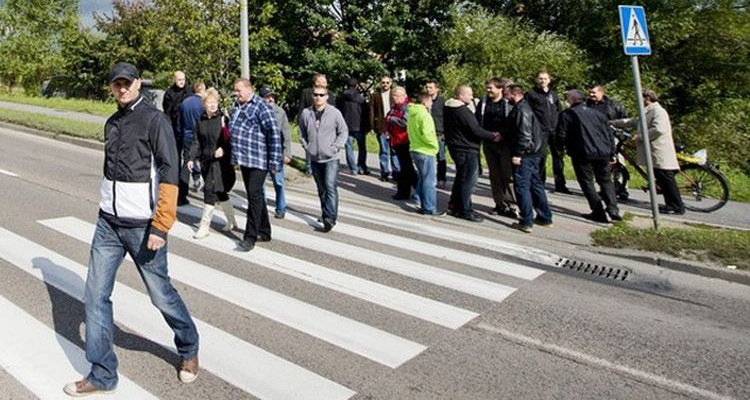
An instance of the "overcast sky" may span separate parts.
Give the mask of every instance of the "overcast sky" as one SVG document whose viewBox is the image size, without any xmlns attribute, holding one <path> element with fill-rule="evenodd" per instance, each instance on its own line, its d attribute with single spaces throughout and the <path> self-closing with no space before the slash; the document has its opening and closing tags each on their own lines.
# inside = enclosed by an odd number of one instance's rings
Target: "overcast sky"
<svg viewBox="0 0 750 400">
<path fill-rule="evenodd" d="M 103 12 L 109 12 L 113 10 L 112 4 L 112 0 L 80 0 L 80 8 L 82 17 L 82 21 L 85 26 L 93 26 L 93 18 L 92 14 L 95 10 L 100 13 Z"/>
</svg>

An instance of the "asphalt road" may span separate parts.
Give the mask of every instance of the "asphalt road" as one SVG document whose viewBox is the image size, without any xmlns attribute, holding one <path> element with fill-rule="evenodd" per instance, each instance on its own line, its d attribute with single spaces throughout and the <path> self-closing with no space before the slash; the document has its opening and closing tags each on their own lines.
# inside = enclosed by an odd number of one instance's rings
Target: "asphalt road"
<svg viewBox="0 0 750 400">
<path fill-rule="evenodd" d="M 316 232 L 317 202 L 311 180 L 304 177 L 289 184 L 289 214 L 285 220 L 272 220 L 274 240 L 247 254 L 235 252 L 235 239 L 215 231 L 200 242 L 191 238 L 201 200 L 193 193 L 192 206 L 182 207 L 170 237 L 170 269 L 175 284 L 200 326 L 202 371 L 196 383 L 185 385 L 177 381 L 170 332 L 150 305 L 136 270 L 127 262 L 120 271 L 115 291 L 116 351 L 120 359 L 119 398 L 204 399 L 340 399 L 750 399 L 750 291 L 747 286 L 670 271 L 626 259 L 601 256 L 554 238 L 565 229 L 522 235 L 490 220 L 477 224 L 446 218 L 419 217 L 408 204 L 390 202 L 393 187 L 373 177 L 341 175 L 341 222 L 328 234 Z M 92 225 L 96 220 L 102 152 L 0 128 L 3 149 L 0 165 L 0 399 L 63 398 L 62 386 L 87 370 L 83 354 L 81 295 Z M 554 266 L 561 256 L 629 272 L 626 280 L 613 280 Z M 237 208 L 242 208 L 245 199 L 238 183 L 232 197 Z M 564 228 L 575 217 L 562 217 L 555 222 Z M 558 206 L 569 200 L 552 198 Z M 215 228 L 223 217 L 215 216 Z"/>
</svg>

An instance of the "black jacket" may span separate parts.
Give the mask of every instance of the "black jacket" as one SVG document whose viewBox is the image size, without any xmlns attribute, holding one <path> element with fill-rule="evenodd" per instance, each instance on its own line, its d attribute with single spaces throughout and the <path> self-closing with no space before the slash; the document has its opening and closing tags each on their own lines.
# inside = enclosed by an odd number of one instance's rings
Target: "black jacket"
<svg viewBox="0 0 750 400">
<path fill-rule="evenodd" d="M 222 114 L 218 113 L 211 117 L 204 113 L 197 124 L 195 137 L 192 142 L 189 154 L 189 160 L 201 162 L 201 173 L 204 179 L 204 192 L 209 193 L 227 192 L 233 187 L 237 177 L 231 162 L 231 147 L 228 135 L 225 139 L 222 123 L 227 126 L 226 118 Z M 220 158 L 215 158 L 214 154 L 218 148 L 222 148 L 224 155 Z"/>
<path fill-rule="evenodd" d="M 587 106 L 598 111 L 602 113 L 606 116 L 608 120 L 613 120 L 617 119 L 628 118 L 628 113 L 626 109 L 617 101 L 612 99 L 605 95 L 600 102 L 595 102 L 589 98 L 586 102 Z"/>
<path fill-rule="evenodd" d="M 508 130 L 510 119 L 509 120 L 510 112 L 513 107 L 504 99 L 494 102 L 486 96 L 480 100 L 477 106 L 476 113 L 476 118 L 482 127 L 493 132 L 499 132 L 504 135 Z"/>
<path fill-rule="evenodd" d="M 187 82 L 183 88 L 179 88 L 174 84 L 165 92 L 162 107 L 163 111 L 169 118 L 173 128 L 177 126 L 179 117 L 179 111 L 182 101 L 194 93 Z"/>
<path fill-rule="evenodd" d="M 548 134 L 554 134 L 557 124 L 559 114 L 562 110 L 561 103 L 556 92 L 550 88 L 546 93 L 538 87 L 536 87 L 525 94 L 524 98 L 528 103 L 541 125 L 544 132 Z"/>
<path fill-rule="evenodd" d="M 337 107 L 341 112 L 347 124 L 347 126 L 350 132 L 355 131 L 359 131 L 361 127 L 363 104 L 365 104 L 365 98 L 359 91 L 353 88 L 351 88 L 344 91 L 338 102 Z"/>
<path fill-rule="evenodd" d="M 445 128 L 444 123 L 444 119 L 445 99 L 438 95 L 433 101 L 432 105 L 430 109 L 430 114 L 432 115 L 435 126 L 435 131 L 439 134 L 444 133 Z"/>
<path fill-rule="evenodd" d="M 556 143 L 559 151 L 566 147 L 568 153 L 574 161 L 596 160 L 609 159 L 614 155 L 614 138 L 605 115 L 582 103 L 579 103 L 562 112 L 559 121 L 556 134 Z"/>
<path fill-rule="evenodd" d="M 104 177 L 101 188 L 100 214 L 111 223 L 121 226 L 146 226 L 150 221 L 153 228 L 150 232 L 165 237 L 176 216 L 176 204 L 179 162 L 172 128 L 166 116 L 141 96 L 125 107 L 120 107 L 105 123 L 105 146 Z"/>
<path fill-rule="evenodd" d="M 508 140 L 511 150 L 513 156 L 524 157 L 539 156 L 543 155 L 546 150 L 547 136 L 542 129 L 541 124 L 535 115 L 525 97 L 519 103 L 515 104 L 509 116 L 512 123 L 510 126 L 508 137 L 503 139 Z"/>
<path fill-rule="evenodd" d="M 445 104 L 444 113 L 445 143 L 452 151 L 456 151 L 474 153 L 479 154 L 481 139 L 492 139 L 494 134 L 481 127 L 477 121 L 474 113 L 470 110 L 466 104 L 456 99 L 449 99 Z"/>
</svg>

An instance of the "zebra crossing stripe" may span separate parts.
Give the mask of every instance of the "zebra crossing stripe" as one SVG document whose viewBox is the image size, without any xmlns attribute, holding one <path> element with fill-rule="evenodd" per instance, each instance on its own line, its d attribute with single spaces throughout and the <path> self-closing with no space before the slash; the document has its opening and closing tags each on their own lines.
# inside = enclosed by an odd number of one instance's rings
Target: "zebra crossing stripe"
<svg viewBox="0 0 750 400">
<path fill-rule="evenodd" d="M 527 280 L 532 280 L 543 274 L 542 270 L 514 263 L 475 254 L 401 236 L 359 227 L 350 224 L 342 223 L 336 226 L 336 232 L 364 239 L 417 253 L 444 259 L 489 271 Z M 307 225 L 310 216 L 295 212 L 288 212 L 287 220 Z"/>
<path fill-rule="evenodd" d="M 274 238 L 286 242 L 341 258 L 437 285 L 464 293 L 498 302 L 502 301 L 516 290 L 515 288 L 505 285 L 434 267 L 429 265 L 355 246 L 320 237 L 320 235 L 307 234 L 276 226 L 274 230 Z M 199 217 L 201 212 L 197 207 L 183 207 L 180 212 Z M 244 223 L 244 218 L 238 217 L 238 223 Z"/>
<path fill-rule="evenodd" d="M 434 224 L 426 224 L 422 222 L 416 222 L 409 218 L 402 218 L 365 210 L 355 206 L 340 207 L 339 215 L 377 225 L 391 228 L 396 227 L 400 230 L 433 237 L 440 239 L 445 239 L 482 248 L 549 266 L 554 266 L 559 261 L 560 256 L 546 251 L 501 240 L 490 237 L 438 226 Z M 287 201 L 315 209 L 320 207 L 320 202 L 286 192 Z M 246 199 L 239 198 L 234 202 L 246 208 L 247 204 Z"/>
<path fill-rule="evenodd" d="M 0 357 L 0 368 L 8 372 L 38 398 L 44 399 L 65 398 L 62 389 L 66 383 L 80 379 L 88 373 L 88 364 L 83 350 L 42 323 L 31 316 L 4 297 L 0 296 Z M 137 399 L 158 399 L 153 395 L 124 376 L 120 374 L 117 392 L 107 398 L 124 400 Z"/>
<path fill-rule="evenodd" d="M 224 300 L 237 305 L 364 357 L 392 368 L 395 368 L 424 351 L 426 346 L 399 337 L 370 326 L 237 278 L 194 262 L 176 255 L 169 254 L 170 277 Z M 83 242 L 90 243 L 96 226 L 72 217 L 38 221 L 44 225 Z"/>
<path fill-rule="evenodd" d="M 192 242 L 199 246 L 250 262 L 256 265 L 348 295 L 413 317 L 453 329 L 458 328 L 479 314 L 400 290 L 299 259 L 257 247 L 251 253 L 237 252 L 235 241 L 223 235 L 214 234 L 197 241 L 192 239 L 193 229 L 188 225 L 178 222 L 170 229 L 170 236 Z"/>
<path fill-rule="evenodd" d="M 246 342 L 198 319 L 193 318 L 201 337 L 201 361 L 202 367 L 235 386 L 259 398 L 276 400 L 315 399 L 348 399 L 357 393 L 349 389 Z M 0 227 L 0 255 L 18 268 L 79 300 L 83 299 L 86 267 Z M 117 305 L 116 320 L 142 336 L 168 349 L 174 350 L 172 332 L 167 328 L 160 313 L 151 304 L 148 296 L 117 282 L 111 299 Z"/>
</svg>

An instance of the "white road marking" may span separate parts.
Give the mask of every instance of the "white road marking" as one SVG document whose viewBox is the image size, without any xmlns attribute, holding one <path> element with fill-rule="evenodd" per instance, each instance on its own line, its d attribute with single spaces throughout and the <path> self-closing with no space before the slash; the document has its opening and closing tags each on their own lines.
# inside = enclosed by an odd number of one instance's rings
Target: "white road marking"
<svg viewBox="0 0 750 400">
<path fill-rule="evenodd" d="M 605 369 L 612 372 L 629 377 L 637 381 L 653 385 L 661 388 L 691 396 L 715 400 L 730 400 L 734 398 L 726 396 L 688 384 L 636 369 L 580 352 L 550 343 L 545 342 L 522 334 L 516 333 L 484 323 L 480 323 L 475 326 L 483 330 L 497 334 L 510 341 L 523 346 L 534 348 L 553 355 L 583 364 Z"/>
<path fill-rule="evenodd" d="M 2 174 L 13 177 L 18 177 L 20 176 L 16 174 L 6 170 L 2 169 L 0 169 L 0 174 Z"/>
<path fill-rule="evenodd" d="M 543 274 L 542 270 L 506 261 L 483 256 L 401 236 L 359 227 L 344 223 L 338 223 L 335 228 L 336 232 L 347 234 L 351 236 L 417 253 L 444 259 L 489 271 L 527 280 L 532 280 Z M 309 216 L 295 212 L 287 212 L 287 220 L 308 225 Z"/>
<path fill-rule="evenodd" d="M 236 251 L 236 242 L 225 235 L 213 234 L 201 240 L 191 239 L 194 231 L 190 226 L 177 222 L 170 231 L 170 236 L 189 241 L 205 248 L 247 261 L 253 264 L 315 284 L 387 308 L 433 323 L 454 329 L 458 328 L 479 314 L 400 290 L 292 257 L 267 250 L 257 246 L 249 253 Z"/>
<path fill-rule="evenodd" d="M 348 205 L 339 209 L 339 215 L 373 224 L 391 228 L 395 227 L 400 230 L 441 239 L 445 239 L 486 249 L 549 266 L 555 266 L 561 257 L 557 255 L 543 250 L 499 240 L 489 237 L 437 226 L 420 222 L 416 222 L 409 218 L 400 218 L 396 213 L 392 216 L 361 209 L 355 206 Z M 287 204 L 299 204 L 315 209 L 320 207 L 319 202 L 286 191 Z M 247 205 L 246 200 L 238 197 L 235 203 L 240 205 L 245 209 Z"/>
<path fill-rule="evenodd" d="M 64 398 L 63 387 L 66 383 L 78 380 L 87 375 L 89 366 L 84 351 L 71 342 L 28 314 L 4 297 L 0 296 L 0 356 L 0 368 L 8 372 L 37 397 L 43 399 Z M 116 393 L 106 397 L 110 399 L 159 399 L 133 382 L 121 373 Z"/>
<path fill-rule="evenodd" d="M 318 235 L 307 234 L 276 226 L 273 231 L 274 238 L 286 242 L 327 254 L 412 278 L 475 296 L 499 302 L 511 295 L 516 289 L 509 286 L 434 267 L 424 264 L 359 247 L 323 238 Z M 179 212 L 199 217 L 202 213 L 199 208 L 192 206 L 182 208 Z M 238 224 L 244 225 L 245 218 L 237 217 Z"/>
<path fill-rule="evenodd" d="M 246 342 L 198 319 L 193 318 L 201 337 L 201 366 L 228 382 L 255 396 L 266 399 L 348 399 L 357 393 L 349 389 Z M 0 255 L 18 268 L 82 301 L 84 293 L 84 283 L 87 271 L 86 267 L 0 227 Z M 111 301 L 116 305 L 116 320 L 141 335 L 170 350 L 174 349 L 173 334 L 147 296 L 120 283 L 116 283 Z"/>
<path fill-rule="evenodd" d="M 269 318 L 332 344 L 392 368 L 395 368 L 424 351 L 427 347 L 418 343 L 408 340 L 293 298 L 248 282 L 176 255 L 169 254 L 170 277 L 224 300 Z M 38 221 L 44 225 L 76 239 L 90 244 L 96 226 L 72 217 Z"/>
</svg>

